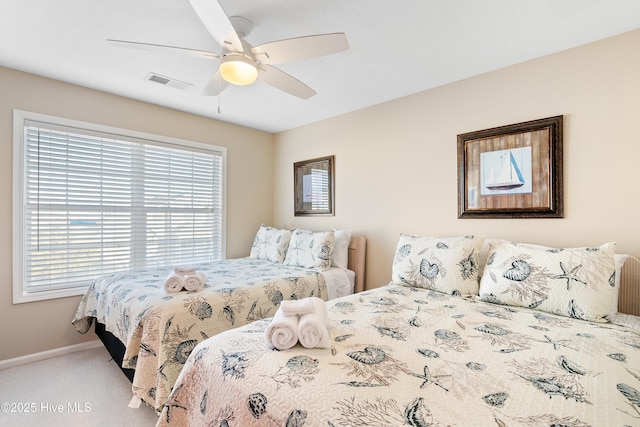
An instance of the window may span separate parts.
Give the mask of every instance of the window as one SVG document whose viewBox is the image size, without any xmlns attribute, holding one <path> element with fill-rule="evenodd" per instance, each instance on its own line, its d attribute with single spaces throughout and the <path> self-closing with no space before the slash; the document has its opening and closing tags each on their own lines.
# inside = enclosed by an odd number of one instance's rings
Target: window
<svg viewBox="0 0 640 427">
<path fill-rule="evenodd" d="M 306 203 L 311 203 L 311 210 L 320 210 L 325 211 L 329 209 L 329 194 L 328 190 L 329 186 L 329 174 L 327 170 L 312 168 L 310 174 L 303 176 L 303 201 Z"/>
<path fill-rule="evenodd" d="M 224 258 L 225 182 L 226 148 L 68 120 L 20 111 L 14 111 L 14 303 L 84 294 L 92 279 L 100 275 L 133 268 L 203 262 Z"/>
</svg>

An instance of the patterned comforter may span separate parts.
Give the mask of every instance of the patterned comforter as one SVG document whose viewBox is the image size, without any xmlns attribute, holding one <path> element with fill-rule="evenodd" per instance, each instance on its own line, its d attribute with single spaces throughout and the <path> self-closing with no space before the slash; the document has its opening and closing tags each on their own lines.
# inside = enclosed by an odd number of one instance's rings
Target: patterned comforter
<svg viewBox="0 0 640 427">
<path fill-rule="evenodd" d="M 611 426 L 640 425 L 640 331 L 607 323 L 592 323 L 533 310 L 492 304 L 430 291 L 388 284 L 381 288 L 328 301 L 332 349 L 306 349 L 298 345 L 286 351 L 271 350 L 265 342 L 264 331 L 270 320 L 259 321 L 203 341 L 193 350 L 160 416 L 158 425 L 195 426 L 446 426 Z"/>
<path fill-rule="evenodd" d="M 226 330 L 274 315 L 281 300 L 315 296 L 327 300 L 327 291 L 324 277 L 319 271 L 250 258 L 239 258 L 197 265 L 197 270 L 205 273 L 209 280 L 203 291 L 169 294 L 164 291 L 164 282 L 171 268 L 142 269 L 107 275 L 94 281 L 82 299 L 72 322 L 79 332 L 86 334 L 95 318 L 127 346 L 122 367 L 134 369 L 133 394 L 158 410 L 162 408 L 181 369 L 191 351 L 200 341 Z"/>
</svg>

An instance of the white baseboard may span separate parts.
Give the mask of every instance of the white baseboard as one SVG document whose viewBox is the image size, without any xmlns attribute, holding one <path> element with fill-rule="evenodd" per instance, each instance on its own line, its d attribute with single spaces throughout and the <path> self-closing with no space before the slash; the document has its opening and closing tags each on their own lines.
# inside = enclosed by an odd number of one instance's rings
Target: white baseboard
<svg viewBox="0 0 640 427">
<path fill-rule="evenodd" d="M 68 346 L 41 352 L 18 357 L 16 358 L 4 360 L 0 361 L 0 370 L 7 369 L 55 357 L 95 348 L 102 346 L 102 343 L 98 340 L 95 340 L 87 342 Z"/>
</svg>

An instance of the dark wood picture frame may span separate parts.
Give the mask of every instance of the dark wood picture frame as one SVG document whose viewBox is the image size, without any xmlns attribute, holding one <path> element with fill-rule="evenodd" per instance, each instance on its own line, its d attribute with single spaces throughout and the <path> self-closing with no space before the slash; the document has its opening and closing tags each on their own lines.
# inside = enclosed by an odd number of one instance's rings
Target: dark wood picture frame
<svg viewBox="0 0 640 427">
<path fill-rule="evenodd" d="M 330 216 L 334 215 L 334 155 L 294 163 L 294 212 L 295 216 Z"/>
<path fill-rule="evenodd" d="M 560 218 L 564 217 L 563 206 L 563 115 L 530 121 L 457 135 L 458 163 L 458 218 Z"/>
</svg>

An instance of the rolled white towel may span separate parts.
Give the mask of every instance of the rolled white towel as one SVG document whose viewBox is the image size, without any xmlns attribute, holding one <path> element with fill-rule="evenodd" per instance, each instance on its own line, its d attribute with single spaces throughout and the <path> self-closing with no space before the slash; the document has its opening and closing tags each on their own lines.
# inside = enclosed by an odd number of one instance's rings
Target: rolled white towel
<svg viewBox="0 0 640 427">
<path fill-rule="evenodd" d="M 181 291 L 184 287 L 186 282 L 184 276 L 171 272 L 167 277 L 165 281 L 164 286 L 165 292 L 170 293 L 176 293 Z"/>
<path fill-rule="evenodd" d="M 307 313 L 300 316 L 297 333 L 300 343 L 306 348 L 330 348 L 332 344 L 327 326 L 327 311 L 325 303 L 321 298 L 310 298 L 314 307 L 313 312 Z"/>
<path fill-rule="evenodd" d="M 266 339 L 270 346 L 279 350 L 286 350 L 296 345 L 298 341 L 297 333 L 299 320 L 298 316 L 285 316 L 280 307 L 276 312 L 271 322 L 266 329 Z"/>
<path fill-rule="evenodd" d="M 185 276 L 185 281 L 184 288 L 188 291 L 194 292 L 198 292 L 202 290 L 204 286 L 207 281 L 207 278 L 205 274 L 201 272 L 196 272 Z"/>
<path fill-rule="evenodd" d="M 192 274 L 196 272 L 196 267 L 192 266 L 174 266 L 173 271 L 177 274 L 185 275 Z"/>
<path fill-rule="evenodd" d="M 317 302 L 314 300 L 324 301 L 319 298 L 315 297 L 310 297 L 299 300 L 285 300 L 281 301 L 280 306 L 284 314 L 288 316 L 297 315 L 301 315 L 314 312 L 316 310 L 316 306 Z"/>
</svg>

